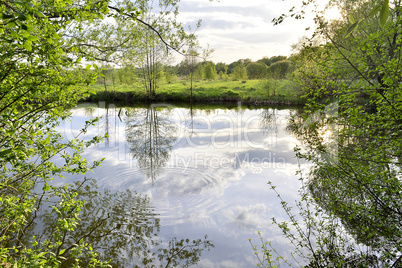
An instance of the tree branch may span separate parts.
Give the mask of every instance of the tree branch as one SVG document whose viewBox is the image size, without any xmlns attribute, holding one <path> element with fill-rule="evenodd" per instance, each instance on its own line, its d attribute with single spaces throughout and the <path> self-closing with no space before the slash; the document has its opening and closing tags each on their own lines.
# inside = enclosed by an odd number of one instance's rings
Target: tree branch
<svg viewBox="0 0 402 268">
<path fill-rule="evenodd" d="M 142 20 L 137 17 L 127 13 L 123 12 L 122 11 L 122 10 L 116 7 L 110 6 L 107 7 L 121 14 L 125 14 L 124 15 L 136 20 L 137 21 L 151 29 L 151 30 L 157 34 L 160 40 L 161 40 L 168 50 L 169 48 L 175 51 L 181 55 L 185 55 L 179 49 L 174 47 L 166 42 L 163 37 L 158 30 L 148 23 Z"/>
</svg>

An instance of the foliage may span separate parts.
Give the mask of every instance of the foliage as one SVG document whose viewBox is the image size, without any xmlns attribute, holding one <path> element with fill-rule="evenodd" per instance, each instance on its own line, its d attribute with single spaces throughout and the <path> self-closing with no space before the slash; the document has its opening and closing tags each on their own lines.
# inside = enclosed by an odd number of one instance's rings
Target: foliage
<svg viewBox="0 0 402 268">
<path fill-rule="evenodd" d="M 265 77 L 267 72 L 267 67 L 265 64 L 261 63 L 252 62 L 248 64 L 246 68 L 247 70 L 248 77 L 251 79 L 261 79 Z"/>
<path fill-rule="evenodd" d="M 276 63 L 276 62 L 285 60 L 288 58 L 285 56 L 273 56 L 269 58 L 268 57 L 264 57 L 256 62 L 261 63 L 262 63 L 266 65 L 268 67 L 272 64 Z"/>
<path fill-rule="evenodd" d="M 247 69 L 246 68 L 243 64 L 240 64 L 236 66 L 234 71 L 232 75 L 235 80 L 244 80 L 248 79 Z"/>
<path fill-rule="evenodd" d="M 324 74 L 323 69 L 321 66 L 325 58 L 327 52 L 318 44 L 310 41 L 306 42 L 302 41 L 298 50 L 296 54 L 292 55 L 291 60 L 296 67 L 293 73 L 293 78 L 297 85 L 295 89 L 297 90 L 299 95 L 302 96 L 306 95 L 310 93 L 315 92 L 322 88 L 329 86 L 329 84 L 325 82 L 329 80 Z"/>
<path fill-rule="evenodd" d="M 284 257 L 278 254 L 271 244 L 271 242 L 265 241 L 264 240 L 260 231 L 258 233 L 261 245 L 261 253 L 259 250 L 257 246 L 258 245 L 253 244 L 251 239 L 249 239 L 249 241 L 252 247 L 254 254 L 258 260 L 257 267 L 268 267 L 272 268 L 280 266 L 282 261 L 288 265 L 290 268 L 292 265 L 286 261 Z"/>
<path fill-rule="evenodd" d="M 277 79 L 283 79 L 293 71 L 292 64 L 290 61 L 286 60 L 282 60 L 274 63 L 269 66 L 267 70 L 268 76 Z"/>
<path fill-rule="evenodd" d="M 89 267 L 103 267 L 109 265 L 99 260 L 91 245 L 82 239 L 76 240 L 74 244 L 66 245 L 66 235 L 77 230 L 84 203 L 78 196 L 76 189 L 68 185 L 61 187 L 51 186 L 51 181 L 56 178 L 61 178 L 66 174 L 74 175 L 86 173 L 100 164 L 99 160 L 91 164 L 80 155 L 83 149 L 100 141 L 100 137 L 95 137 L 90 141 L 84 142 L 79 140 L 79 135 L 67 142 L 55 129 L 61 121 L 68 118 L 68 108 L 74 106 L 79 99 L 88 95 L 86 91 L 88 85 L 95 82 L 97 74 L 104 72 L 105 77 L 110 73 L 113 80 L 117 77 L 111 70 L 102 70 L 95 64 L 82 68 L 81 62 L 92 63 L 96 61 L 104 64 L 120 60 L 126 56 L 130 49 L 138 45 L 138 25 L 145 25 L 155 32 L 160 29 L 158 37 L 165 39 L 165 46 L 178 50 L 179 44 L 188 34 L 179 31 L 174 33 L 163 31 L 164 27 L 168 29 L 183 29 L 173 20 L 164 21 L 156 26 L 149 25 L 139 18 L 139 10 L 129 1 L 114 2 L 105 0 L 97 1 L 48 1 L 0 1 L 0 105 L 0 244 L 0 264 L 9 267 L 58 267 L 66 258 L 72 261 L 69 267 L 79 267 L 81 258 L 86 258 Z M 35 224 L 34 220 L 43 201 L 49 201 L 52 197 L 59 200 L 50 207 L 47 216 L 52 218 L 53 227 L 49 237 L 41 239 L 35 236 L 26 239 L 22 239 Z M 80 133 L 85 133 L 88 127 L 94 124 L 95 120 L 87 122 Z M 105 23 L 106 19 L 117 23 Z"/>
<path fill-rule="evenodd" d="M 59 196 L 62 201 L 52 207 L 52 212 L 58 216 L 54 237 L 61 239 L 64 232 L 75 228 L 78 223 L 78 215 L 83 203 L 75 199 L 75 194 L 67 187 L 57 190 L 49 185 L 49 181 L 66 173 L 77 174 L 86 172 L 100 163 L 89 163 L 79 155 L 82 149 L 98 141 L 97 137 L 86 143 L 79 141 L 77 137 L 70 141 L 63 141 L 61 136 L 54 129 L 60 121 L 68 116 L 65 108 L 74 104 L 84 91 L 83 86 L 93 81 L 94 75 L 85 76 L 81 70 L 70 71 L 71 68 L 80 62 L 80 57 L 71 58 L 71 53 L 76 51 L 74 45 L 62 38 L 67 32 L 67 25 L 71 23 L 79 27 L 81 19 L 89 21 L 107 14 L 107 1 L 93 7 L 93 13 L 86 10 L 92 3 L 86 2 L 81 5 L 75 3 L 61 2 L 43 2 L 0 2 L 0 13 L 2 17 L 0 28 L 0 59 L 1 63 L 0 98 L 1 135 L 0 144 L 0 201 L 1 205 L 0 238 L 0 262 L 7 265 L 22 266 L 58 266 L 61 254 L 58 249 L 59 241 L 53 244 L 46 240 L 39 244 L 34 237 L 31 244 L 22 244 L 20 238 L 32 223 L 31 218 L 37 209 L 38 201 L 47 198 L 51 195 Z M 74 246 L 71 254 L 73 258 L 89 248 L 85 243 L 81 242 Z M 55 155 L 64 160 L 64 164 L 59 166 L 50 161 Z M 96 264 L 95 256 L 89 251 L 92 264 Z M 32 191 L 40 183 L 43 187 Z M 83 131 L 94 122 L 88 122 Z M 73 8 L 74 13 L 69 12 Z"/>
<path fill-rule="evenodd" d="M 242 65 L 246 67 L 248 64 L 252 62 L 252 60 L 250 59 L 240 59 L 236 61 L 229 64 L 228 67 L 227 74 L 229 75 L 233 73 L 238 65 Z"/>
<path fill-rule="evenodd" d="M 213 62 L 209 61 L 208 62 L 204 62 L 203 67 L 204 65 L 204 78 L 208 80 L 212 80 L 216 78 L 217 73 L 215 68 L 215 64 Z"/>
<path fill-rule="evenodd" d="M 215 66 L 217 73 L 223 72 L 221 73 L 226 74 L 227 74 L 227 70 L 228 68 L 227 64 L 226 64 L 222 62 L 218 62 Z"/>
<path fill-rule="evenodd" d="M 295 250 L 286 258 L 276 251 L 269 241 L 265 243 L 260 233 L 261 247 L 261 253 L 256 245 L 252 244 L 255 255 L 257 255 L 258 262 L 257 266 L 264 267 L 279 267 L 284 264 L 287 267 L 380 267 L 388 265 L 386 261 L 378 259 L 378 252 L 364 245 L 356 243 L 348 233 L 343 228 L 340 220 L 332 215 L 326 213 L 313 199 L 310 194 L 300 171 L 300 179 L 303 183 L 302 187 L 299 191 L 301 198 L 296 204 L 298 215 L 294 213 L 292 208 L 281 196 L 276 190 L 274 185 L 269 182 L 270 187 L 277 195 L 285 212 L 289 219 L 289 221 L 278 222 L 275 218 L 273 221 L 282 231 L 284 237 L 287 238 Z"/>
<path fill-rule="evenodd" d="M 401 266 L 402 232 L 402 191 L 401 178 L 402 174 L 401 151 L 402 138 L 401 131 L 402 114 L 401 83 L 401 49 L 402 37 L 400 29 L 402 8 L 399 1 L 391 1 L 388 16 L 384 15 L 384 3 L 389 1 L 336 1 L 342 4 L 345 20 L 329 23 L 319 16 L 315 19 L 318 24 L 316 35 L 330 41 L 312 49 L 321 53 L 310 54 L 311 59 L 319 64 L 312 65 L 314 72 L 300 72 L 300 77 L 317 85 L 311 89 L 308 83 L 304 83 L 307 101 L 304 113 L 292 121 L 291 128 L 306 147 L 303 151 L 297 149 L 298 156 L 311 162 L 313 166 L 301 196 L 307 207 L 299 207 L 302 224 L 292 214 L 288 214 L 291 223 L 277 223 L 285 235 L 294 245 L 300 256 L 306 259 L 309 267 L 343 267 L 347 266 L 372 267 L 397 267 Z M 351 17 L 357 14 L 363 18 L 359 20 L 359 27 L 354 27 Z M 303 52 L 309 52 L 311 47 L 306 47 Z M 286 203 L 284 209 L 288 213 L 289 209 Z M 291 226 L 297 227 L 294 233 Z M 378 10 L 380 5 L 383 11 Z M 375 16 L 379 12 L 379 18 Z"/>
</svg>

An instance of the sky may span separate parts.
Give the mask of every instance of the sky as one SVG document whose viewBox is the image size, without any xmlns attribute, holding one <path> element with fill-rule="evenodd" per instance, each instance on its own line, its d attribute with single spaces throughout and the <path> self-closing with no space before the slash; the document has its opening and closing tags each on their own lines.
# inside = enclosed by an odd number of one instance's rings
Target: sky
<svg viewBox="0 0 402 268">
<path fill-rule="evenodd" d="M 301 1 L 297 0 L 223 0 L 211 2 L 207 0 L 182 0 L 180 3 L 180 20 L 187 25 L 195 25 L 198 19 L 202 19 L 202 24 L 200 29 L 196 33 L 199 39 L 200 44 L 205 48 L 209 44 L 210 48 L 215 50 L 210 59 L 214 62 L 224 62 L 228 64 L 235 61 L 248 58 L 255 61 L 264 57 L 270 57 L 280 55 L 288 56 L 292 53 L 291 49 L 291 45 L 298 42 L 299 38 L 306 35 L 311 35 L 312 31 L 305 31 L 306 28 L 314 25 L 312 17 L 304 20 L 296 20 L 292 18 L 287 19 L 281 25 L 273 26 L 272 19 L 279 16 L 283 13 L 287 13 L 290 8 L 294 6 L 300 6 Z"/>
</svg>

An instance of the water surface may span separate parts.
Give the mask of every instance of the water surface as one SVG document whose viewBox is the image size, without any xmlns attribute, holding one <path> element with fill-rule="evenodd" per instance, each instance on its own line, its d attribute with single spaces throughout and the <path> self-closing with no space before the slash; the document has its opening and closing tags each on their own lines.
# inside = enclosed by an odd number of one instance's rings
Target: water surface
<svg viewBox="0 0 402 268">
<path fill-rule="evenodd" d="M 294 136 L 286 129 L 289 117 L 297 110 L 286 108 L 246 108 L 239 105 L 232 107 L 183 107 L 167 104 L 154 104 L 147 107 L 118 107 L 101 103 L 100 105 L 82 104 L 72 110 L 72 120 L 62 124 L 58 130 L 71 140 L 79 131 L 87 119 L 102 115 L 98 124 L 90 129 L 83 137 L 88 139 L 95 135 L 109 134 L 102 144 L 85 150 L 83 156 L 90 160 L 98 160 L 105 157 L 105 161 L 88 176 L 96 179 L 98 187 L 113 192 L 122 192 L 128 190 L 148 199 L 152 217 L 158 221 L 156 239 L 167 241 L 174 239 L 197 239 L 206 237 L 215 245 L 210 251 L 203 251 L 198 264 L 201 267 L 254 267 L 258 260 L 254 257 L 249 239 L 258 244 L 258 231 L 280 251 L 286 255 L 291 249 L 278 228 L 272 224 L 271 218 L 287 219 L 276 195 L 267 184 L 269 180 L 275 185 L 285 201 L 292 202 L 299 199 L 298 192 L 300 185 L 296 172 L 299 168 L 293 149 L 298 142 Z M 69 177 L 59 183 L 75 181 L 76 177 Z M 307 168 L 306 164 L 302 164 L 301 169 Z M 131 251 L 124 247 L 120 251 Z"/>
</svg>

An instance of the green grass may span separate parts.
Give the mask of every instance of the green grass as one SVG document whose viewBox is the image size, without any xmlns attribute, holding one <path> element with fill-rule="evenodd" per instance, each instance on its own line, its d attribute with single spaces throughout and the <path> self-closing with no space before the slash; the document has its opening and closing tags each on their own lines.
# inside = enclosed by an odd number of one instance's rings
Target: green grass
<svg viewBox="0 0 402 268">
<path fill-rule="evenodd" d="M 292 81 L 288 80 L 274 80 L 247 80 L 246 81 L 218 80 L 208 81 L 204 80 L 198 81 L 193 81 L 193 101 L 199 102 L 240 101 L 254 103 L 302 104 L 299 93 L 295 88 Z M 140 82 L 133 85 L 107 85 L 107 93 L 102 84 L 91 85 L 92 94 L 88 100 L 93 101 L 125 101 L 132 102 L 148 100 L 145 90 Z M 186 80 L 177 80 L 171 83 L 160 83 L 156 93 L 155 101 L 167 101 L 190 102 L 190 81 Z"/>
</svg>

